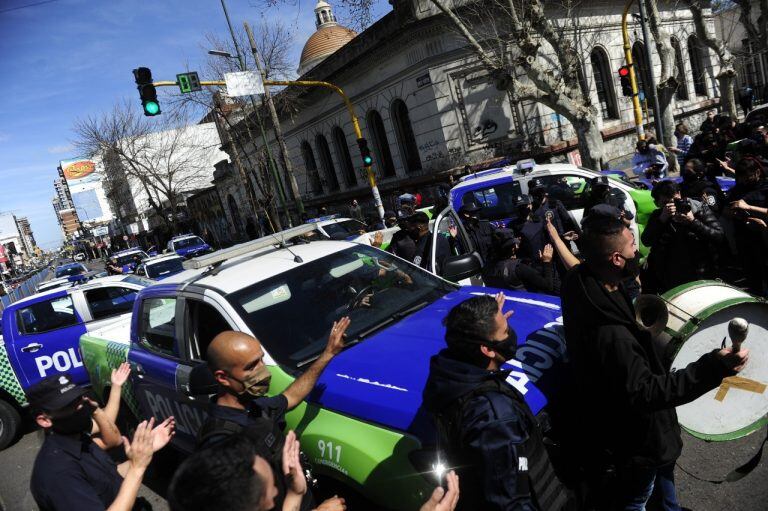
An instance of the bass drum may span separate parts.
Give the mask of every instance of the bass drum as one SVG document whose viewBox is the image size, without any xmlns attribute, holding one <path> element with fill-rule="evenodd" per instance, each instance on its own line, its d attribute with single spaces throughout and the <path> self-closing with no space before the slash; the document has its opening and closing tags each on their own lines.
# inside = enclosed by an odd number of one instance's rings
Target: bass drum
<svg viewBox="0 0 768 511">
<path fill-rule="evenodd" d="M 690 403 L 677 407 L 678 420 L 681 426 L 694 437 L 709 441 L 722 441 L 733 440 L 747 435 L 768 423 L 768 393 L 765 388 L 768 383 L 768 304 L 763 300 L 734 287 L 718 281 L 697 281 L 677 287 L 662 295 L 668 306 L 669 317 L 665 332 L 672 338 L 670 348 L 673 355 L 671 370 L 684 368 L 704 354 L 721 347 L 724 340 L 727 348 L 731 346 L 727 325 L 734 317 L 741 317 L 749 321 L 749 332 L 742 346 L 750 350 L 750 361 L 731 386 L 727 382 Z"/>
</svg>

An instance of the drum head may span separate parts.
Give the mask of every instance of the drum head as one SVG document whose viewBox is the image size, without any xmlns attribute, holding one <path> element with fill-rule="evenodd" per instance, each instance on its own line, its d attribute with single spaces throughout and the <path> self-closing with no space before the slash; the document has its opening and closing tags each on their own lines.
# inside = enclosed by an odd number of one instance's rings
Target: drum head
<svg viewBox="0 0 768 511">
<path fill-rule="evenodd" d="M 768 382 L 768 304 L 756 302 L 736 304 L 713 314 L 700 323 L 680 347 L 673 360 L 672 369 L 682 369 L 705 354 L 720 347 L 724 337 L 728 348 L 731 344 L 727 331 L 728 322 L 735 317 L 742 317 L 749 322 L 749 333 L 742 346 L 750 350 L 750 358 L 746 368 L 739 374 L 741 386 L 719 386 L 690 403 L 676 408 L 680 425 L 692 435 L 705 440 L 718 441 L 732 440 L 748 435 L 768 422 L 768 390 L 764 390 Z"/>
</svg>

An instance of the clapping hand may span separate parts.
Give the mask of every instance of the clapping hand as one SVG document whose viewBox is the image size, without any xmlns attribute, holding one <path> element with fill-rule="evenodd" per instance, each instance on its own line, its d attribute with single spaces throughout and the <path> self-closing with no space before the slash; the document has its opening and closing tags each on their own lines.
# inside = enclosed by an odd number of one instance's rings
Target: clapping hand
<svg viewBox="0 0 768 511">
<path fill-rule="evenodd" d="M 113 387 L 119 387 L 123 385 L 127 380 L 130 374 L 131 369 L 129 363 L 123 361 L 118 368 L 112 370 L 111 375 L 111 383 Z"/>
<path fill-rule="evenodd" d="M 459 478 L 452 469 L 446 476 L 447 488 L 447 492 L 443 487 L 439 486 L 434 490 L 429 500 L 421 506 L 420 511 L 452 511 L 456 508 L 459 498 Z"/>
<path fill-rule="evenodd" d="M 288 483 L 288 491 L 298 495 L 304 495 L 307 490 L 307 484 L 306 479 L 302 471 L 300 460 L 300 445 L 297 439 L 294 431 L 289 431 L 286 437 L 283 449 L 282 464 L 283 473 Z"/>
<path fill-rule="evenodd" d="M 171 415 L 151 431 L 153 453 L 158 451 L 167 445 L 173 437 L 175 433 L 175 418 Z"/>
</svg>

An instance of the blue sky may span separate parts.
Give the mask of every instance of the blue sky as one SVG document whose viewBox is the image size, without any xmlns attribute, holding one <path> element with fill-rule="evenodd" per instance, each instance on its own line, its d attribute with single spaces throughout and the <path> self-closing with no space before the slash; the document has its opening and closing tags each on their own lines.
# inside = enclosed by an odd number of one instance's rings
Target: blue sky
<svg viewBox="0 0 768 511">
<path fill-rule="evenodd" d="M 207 56 L 204 47 L 205 34 L 212 33 L 223 38 L 229 35 L 219 0 L 58 0 L 33 5 L 45 0 L 0 0 L 0 58 L 3 80 L 0 98 L 0 211 L 10 211 L 29 218 L 37 241 L 45 249 L 54 248 L 62 239 L 51 204 L 58 160 L 79 156 L 71 148 L 73 122 L 78 118 L 101 113 L 123 99 L 139 101 L 131 70 L 139 66 L 151 67 L 155 80 L 173 79 L 180 71 L 202 69 Z M 293 56 L 297 65 L 302 46 L 314 30 L 313 10 L 316 0 L 288 0 L 278 7 L 265 8 L 258 0 L 226 0 L 233 25 L 241 27 L 243 20 L 258 24 L 261 19 L 280 19 L 294 34 Z M 386 0 L 376 0 L 374 16 L 379 17 L 391 9 Z M 338 17 L 345 18 L 343 6 L 333 5 Z"/>
</svg>

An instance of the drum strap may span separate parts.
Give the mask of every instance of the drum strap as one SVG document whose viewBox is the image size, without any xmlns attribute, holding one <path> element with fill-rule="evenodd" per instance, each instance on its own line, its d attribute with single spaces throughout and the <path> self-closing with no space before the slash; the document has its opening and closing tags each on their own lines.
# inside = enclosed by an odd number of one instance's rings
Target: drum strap
<svg viewBox="0 0 768 511">
<path fill-rule="evenodd" d="M 732 471 L 722 480 L 715 480 L 698 477 L 687 470 L 678 463 L 677 464 L 678 468 L 691 477 L 697 480 L 714 484 L 720 484 L 726 482 L 736 482 L 743 478 L 750 473 L 758 466 L 763 454 L 764 448 L 768 440 L 768 428 L 766 428 L 766 436 L 761 444 L 759 449 L 753 457 L 746 463 L 738 467 Z"/>
</svg>

